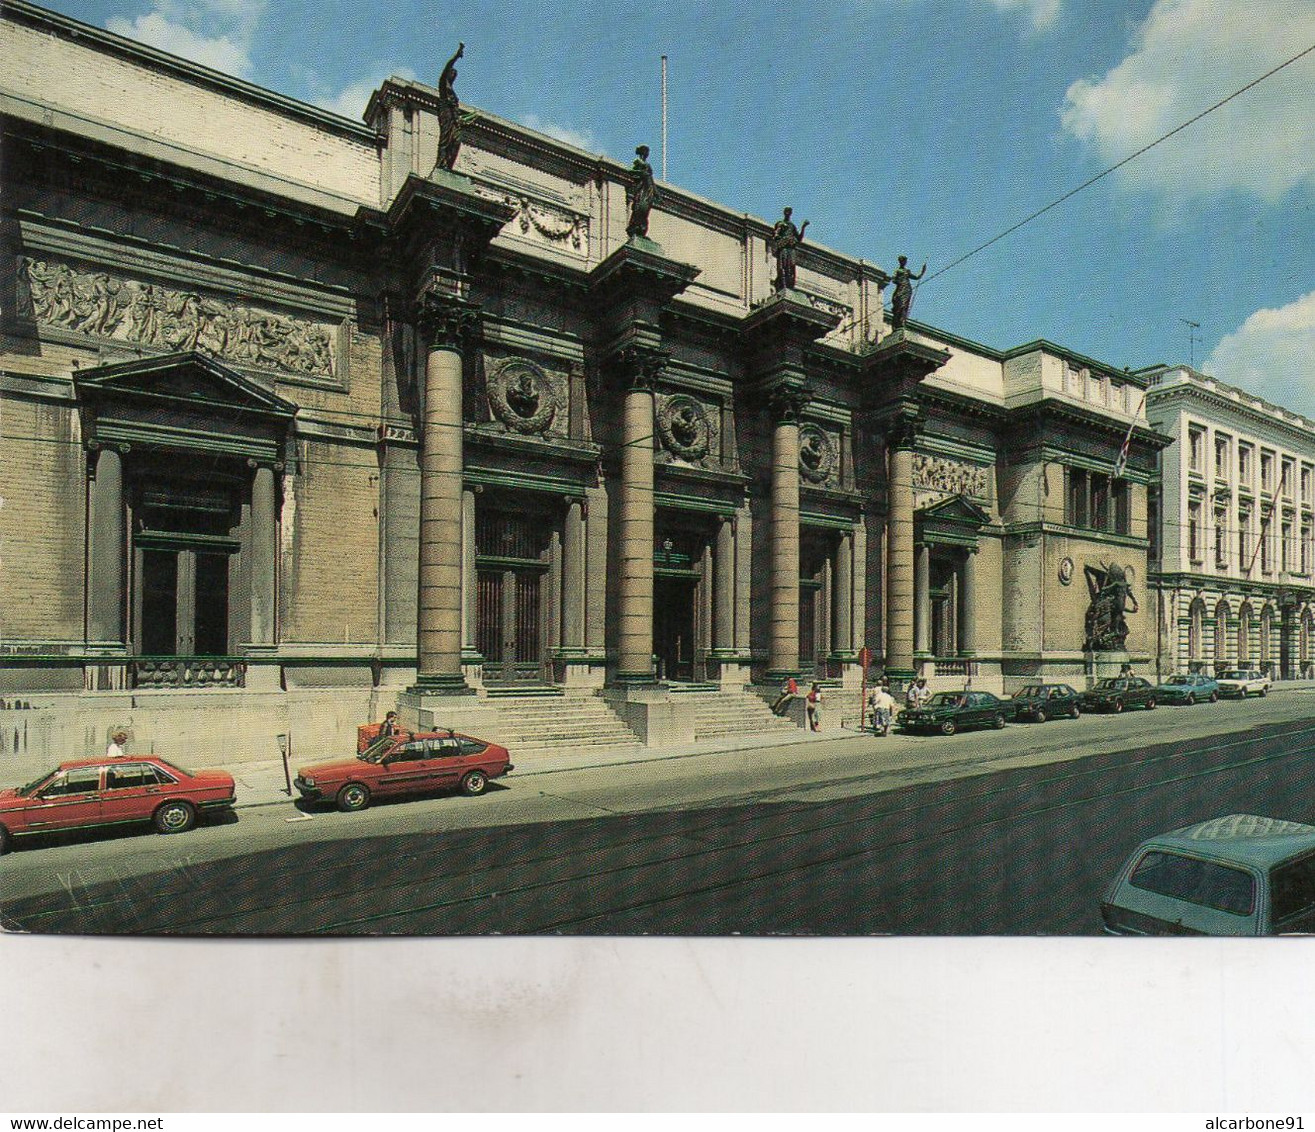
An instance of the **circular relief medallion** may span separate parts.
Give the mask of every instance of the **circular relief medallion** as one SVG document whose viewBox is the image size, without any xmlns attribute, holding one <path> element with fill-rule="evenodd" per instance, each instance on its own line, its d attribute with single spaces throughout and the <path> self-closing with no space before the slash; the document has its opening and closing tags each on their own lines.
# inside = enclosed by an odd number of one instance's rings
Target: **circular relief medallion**
<svg viewBox="0 0 1315 1132">
<path fill-rule="evenodd" d="M 494 416 L 511 430 L 526 434 L 542 434 L 550 427 L 558 406 L 557 397 L 546 375 L 537 365 L 521 358 L 504 362 L 493 369 L 487 380 L 488 396 Z"/>
<path fill-rule="evenodd" d="M 659 433 L 665 447 L 673 454 L 687 461 L 698 461 L 708 453 L 710 429 L 704 407 L 691 397 L 679 395 L 668 399 L 658 414 Z"/>
<path fill-rule="evenodd" d="M 799 431 L 800 446 L 799 453 L 800 470 L 804 477 L 812 483 L 821 484 L 832 478 L 837 462 L 837 453 L 831 438 L 822 429 L 815 425 L 802 425 Z"/>
<path fill-rule="evenodd" d="M 1059 562 L 1058 574 L 1059 580 L 1063 585 L 1067 585 L 1071 584 L 1074 573 L 1074 563 L 1072 557 L 1065 557 Z"/>
</svg>

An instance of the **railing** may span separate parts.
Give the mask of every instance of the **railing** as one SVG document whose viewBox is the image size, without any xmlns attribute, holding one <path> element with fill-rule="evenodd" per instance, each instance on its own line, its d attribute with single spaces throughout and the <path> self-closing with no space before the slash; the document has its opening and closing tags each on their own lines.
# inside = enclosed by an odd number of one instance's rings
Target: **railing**
<svg viewBox="0 0 1315 1132">
<path fill-rule="evenodd" d="M 970 659 L 944 658 L 934 658 L 935 672 L 937 676 L 961 676 L 968 677 L 976 675 L 977 666 L 975 661 Z"/>
<path fill-rule="evenodd" d="M 129 665 L 132 687 L 141 689 L 162 688 L 188 688 L 245 687 L 246 662 L 242 660 L 219 657 L 169 657 L 133 660 Z"/>
</svg>

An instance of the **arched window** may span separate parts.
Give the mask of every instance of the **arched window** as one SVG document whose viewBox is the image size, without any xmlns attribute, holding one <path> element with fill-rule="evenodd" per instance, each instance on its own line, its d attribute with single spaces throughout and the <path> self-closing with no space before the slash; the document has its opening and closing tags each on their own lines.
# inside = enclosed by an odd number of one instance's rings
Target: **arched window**
<svg viewBox="0 0 1315 1132">
<path fill-rule="evenodd" d="M 1239 666 L 1249 666 L 1251 657 L 1250 638 L 1252 615 L 1252 610 L 1249 603 L 1244 603 L 1239 612 L 1237 639 L 1237 662 Z"/>
<path fill-rule="evenodd" d="M 1217 604 L 1215 610 L 1214 643 L 1214 652 L 1213 659 L 1216 668 L 1221 668 L 1227 665 L 1228 657 L 1228 647 L 1227 630 L 1230 613 L 1230 608 L 1226 599 L 1221 599 Z"/>
<path fill-rule="evenodd" d="M 1190 665 L 1201 660 L 1203 656 L 1203 626 L 1205 611 L 1205 605 L 1201 598 L 1197 597 L 1191 604 L 1189 611 L 1188 640 L 1188 660 Z"/>
</svg>

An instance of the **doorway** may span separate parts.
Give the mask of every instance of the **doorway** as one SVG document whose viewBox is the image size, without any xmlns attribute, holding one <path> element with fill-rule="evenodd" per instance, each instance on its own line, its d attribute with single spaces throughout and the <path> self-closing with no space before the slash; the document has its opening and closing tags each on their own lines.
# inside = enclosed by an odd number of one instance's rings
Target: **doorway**
<svg viewBox="0 0 1315 1132">
<path fill-rule="evenodd" d="M 695 608 L 696 578 L 660 577 L 654 579 L 654 651 L 657 661 L 657 677 L 663 681 L 692 681 L 695 676 Z"/>
<path fill-rule="evenodd" d="M 475 645 L 483 659 L 484 681 L 496 684 L 533 683 L 544 679 L 546 659 L 545 581 L 550 565 L 553 530 L 541 514 L 491 507 L 476 514 L 476 584 Z"/>
</svg>

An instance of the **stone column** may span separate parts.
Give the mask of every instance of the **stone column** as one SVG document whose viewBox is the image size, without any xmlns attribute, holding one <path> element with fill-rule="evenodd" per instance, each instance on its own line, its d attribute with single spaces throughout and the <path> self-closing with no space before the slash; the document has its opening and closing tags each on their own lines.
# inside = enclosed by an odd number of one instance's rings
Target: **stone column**
<svg viewBox="0 0 1315 1132">
<path fill-rule="evenodd" d="M 655 425 L 654 382 L 661 362 L 647 355 L 629 354 L 623 358 L 629 384 L 624 400 L 620 498 L 618 521 L 619 570 L 618 589 L 618 683 L 654 683 L 652 664 L 653 647 L 654 541 L 654 486 L 653 437 Z"/>
<path fill-rule="evenodd" d="M 421 475 L 418 614 L 417 621 L 418 668 L 417 685 L 424 691 L 468 692 L 462 669 L 463 484 L 463 339 L 474 326 L 474 309 L 458 300 L 431 299 L 421 313 L 421 329 L 429 338 L 425 375 Z"/>
<path fill-rule="evenodd" d="M 976 548 L 970 548 L 965 552 L 960 579 L 961 609 L 961 620 L 959 634 L 959 643 L 961 655 L 972 656 L 975 652 L 975 634 L 977 611 Z"/>
<path fill-rule="evenodd" d="M 885 659 L 887 673 L 898 680 L 913 676 L 913 601 L 914 597 L 913 540 L 913 491 L 912 487 L 914 431 L 911 421 L 901 420 L 888 436 L 888 481 L 887 549 L 885 579 L 886 598 L 885 615 L 886 648 Z"/>
<path fill-rule="evenodd" d="M 853 623 L 853 545 L 851 532 L 843 532 L 840 537 L 836 555 L 835 580 L 835 590 L 833 599 L 834 621 L 833 652 L 848 655 L 854 648 L 852 627 Z"/>
<path fill-rule="evenodd" d="M 767 680 L 773 682 L 799 672 L 800 494 L 799 471 L 799 417 L 806 399 L 802 391 L 787 386 L 772 393 L 771 408 L 775 424 L 773 436 L 771 483 L 770 572 L 770 617 Z"/>
<path fill-rule="evenodd" d="M 278 538 L 278 496 L 276 474 L 272 467 L 261 465 L 255 468 L 252 481 L 251 506 L 250 643 L 259 646 L 270 646 L 276 643 L 276 573 Z"/>
<path fill-rule="evenodd" d="M 124 610 L 126 550 L 122 463 L 120 452 L 111 448 L 103 448 L 97 455 L 88 501 L 88 554 L 87 635 L 89 644 L 124 644 Z"/>
<path fill-rule="evenodd" d="M 713 647 L 719 652 L 728 653 L 734 651 L 735 603 L 735 583 L 736 569 L 734 520 L 729 516 L 721 516 L 716 538 L 714 590 Z"/>
<path fill-rule="evenodd" d="M 914 656 L 925 656 L 931 654 L 930 595 L 930 547 L 924 544 L 915 547 L 916 562 L 915 567 L 914 607 Z"/>
<path fill-rule="evenodd" d="M 752 551 L 753 520 L 751 509 L 747 502 L 738 509 L 735 525 L 735 571 L 736 585 L 734 647 L 738 656 L 745 657 L 749 655 L 751 647 Z"/>
<path fill-rule="evenodd" d="M 474 655 L 476 651 L 475 637 L 477 594 L 476 549 L 475 542 L 476 516 L 476 491 L 470 488 L 462 490 L 462 575 L 461 579 L 462 591 L 461 636 L 463 653 Z"/>
<path fill-rule="evenodd" d="M 563 550 L 563 624 L 562 647 L 572 650 L 582 650 L 584 646 L 585 555 L 584 548 L 584 510 L 582 500 L 577 499 L 568 501 L 564 527 Z"/>
</svg>

